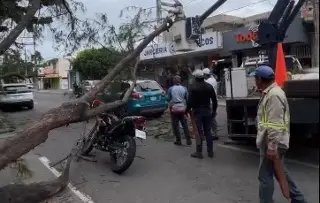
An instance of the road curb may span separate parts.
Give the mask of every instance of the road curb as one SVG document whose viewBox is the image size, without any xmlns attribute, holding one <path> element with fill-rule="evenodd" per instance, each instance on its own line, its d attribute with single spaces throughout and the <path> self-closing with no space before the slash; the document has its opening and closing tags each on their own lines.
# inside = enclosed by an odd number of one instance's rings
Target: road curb
<svg viewBox="0 0 320 203">
<path fill-rule="evenodd" d="M 48 91 L 34 91 L 35 93 L 48 94 L 61 94 L 62 95 L 66 93 L 69 93 L 69 91 L 62 92 Z"/>
</svg>

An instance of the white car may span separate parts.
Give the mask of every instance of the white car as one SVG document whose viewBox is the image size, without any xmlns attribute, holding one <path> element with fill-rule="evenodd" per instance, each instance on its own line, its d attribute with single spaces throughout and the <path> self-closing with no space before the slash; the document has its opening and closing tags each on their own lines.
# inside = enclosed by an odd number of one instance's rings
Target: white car
<svg viewBox="0 0 320 203">
<path fill-rule="evenodd" d="M 28 88 L 27 84 L 21 83 L 11 83 L 9 84 L 0 84 L 0 105 L 3 109 L 7 106 L 21 106 L 26 107 L 29 109 L 33 109 L 34 107 L 34 96 L 32 91 Z"/>
</svg>

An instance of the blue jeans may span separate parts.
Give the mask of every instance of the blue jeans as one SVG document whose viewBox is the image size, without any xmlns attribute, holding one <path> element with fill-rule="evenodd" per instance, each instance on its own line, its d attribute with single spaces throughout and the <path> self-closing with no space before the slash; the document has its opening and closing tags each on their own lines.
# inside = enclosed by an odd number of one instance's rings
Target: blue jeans
<svg viewBox="0 0 320 203">
<path fill-rule="evenodd" d="M 184 132 L 184 134 L 186 139 L 189 140 L 191 139 L 189 130 L 187 120 L 184 113 L 181 113 L 177 114 L 171 113 L 172 127 L 174 136 L 176 137 L 176 141 L 180 142 L 181 141 L 180 128 L 179 124 L 180 122 L 183 128 Z"/>
<path fill-rule="evenodd" d="M 266 152 L 266 147 L 261 147 L 260 150 L 260 162 L 258 179 L 260 184 L 259 185 L 259 195 L 260 203 L 272 203 L 274 202 L 273 198 L 274 188 L 274 177 L 272 161 L 271 161 L 265 156 Z M 285 167 L 284 162 L 284 157 L 286 150 L 284 149 L 279 149 L 280 157 L 285 171 L 285 175 L 287 179 L 290 192 L 291 203 L 306 203 L 305 199 L 303 195 L 299 190 Z"/>
<path fill-rule="evenodd" d="M 212 117 L 210 108 L 200 108 L 194 110 L 195 120 L 198 131 L 199 136 L 196 137 L 196 144 L 198 148 L 202 150 L 202 141 L 203 135 L 206 139 L 207 145 L 207 150 L 208 152 L 212 152 L 213 150 L 213 140 L 211 132 L 212 126 Z"/>
</svg>

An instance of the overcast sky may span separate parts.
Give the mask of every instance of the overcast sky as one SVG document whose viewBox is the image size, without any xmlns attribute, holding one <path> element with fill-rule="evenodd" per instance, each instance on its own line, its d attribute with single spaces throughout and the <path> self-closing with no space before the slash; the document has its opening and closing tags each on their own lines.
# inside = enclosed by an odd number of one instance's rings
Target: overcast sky
<svg viewBox="0 0 320 203">
<path fill-rule="evenodd" d="M 82 0 L 87 9 L 87 10 L 84 16 L 90 18 L 94 18 L 95 14 L 104 12 L 108 14 L 108 17 L 111 24 L 116 25 L 122 24 L 119 18 L 119 13 L 122 8 L 129 6 L 138 6 L 146 8 L 153 7 L 156 5 L 156 0 Z M 227 0 L 227 2 L 215 12 L 214 11 L 213 15 L 222 14 L 220 13 L 234 15 L 244 17 L 268 11 L 272 9 L 276 2 L 276 0 Z M 181 0 L 182 4 L 183 3 L 186 16 L 193 16 L 198 15 L 205 11 L 216 0 Z M 41 52 L 44 58 L 47 59 L 58 57 L 62 57 L 64 53 L 63 50 L 57 51 L 53 50 L 52 45 L 52 37 L 50 33 L 46 34 L 46 39 L 44 39 L 42 44 L 37 46 L 37 50 Z M 173 0 L 162 0 L 168 2 L 173 2 Z"/>
</svg>

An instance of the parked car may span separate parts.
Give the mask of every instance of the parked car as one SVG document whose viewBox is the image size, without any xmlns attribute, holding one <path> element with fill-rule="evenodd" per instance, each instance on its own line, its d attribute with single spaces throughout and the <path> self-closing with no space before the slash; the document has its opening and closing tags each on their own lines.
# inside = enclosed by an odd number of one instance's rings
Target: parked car
<svg viewBox="0 0 320 203">
<path fill-rule="evenodd" d="M 137 80 L 135 86 L 126 106 L 126 111 L 131 115 L 142 115 L 147 116 L 160 117 L 166 110 L 168 106 L 168 103 L 165 91 L 163 89 L 156 81 L 152 80 Z M 110 102 L 122 99 L 127 89 L 133 85 L 133 81 L 119 81 L 117 82 L 113 82 L 103 93 L 99 94 L 98 98 L 105 102 Z"/>
<path fill-rule="evenodd" d="M 27 78 L 25 81 L 26 85 L 27 85 L 28 89 L 34 89 L 34 85 L 32 79 L 31 78 Z"/>
<path fill-rule="evenodd" d="M 10 83 L 8 84 L 0 84 L 0 107 L 3 108 L 10 106 L 23 106 L 28 108 L 29 109 L 33 109 L 34 107 L 34 99 L 33 92 L 28 88 L 27 84 L 23 83 Z"/>
<path fill-rule="evenodd" d="M 82 87 L 84 91 L 88 91 L 101 80 L 85 80 L 83 81 L 82 81 L 80 85 L 81 87 L 81 89 Z"/>
</svg>

